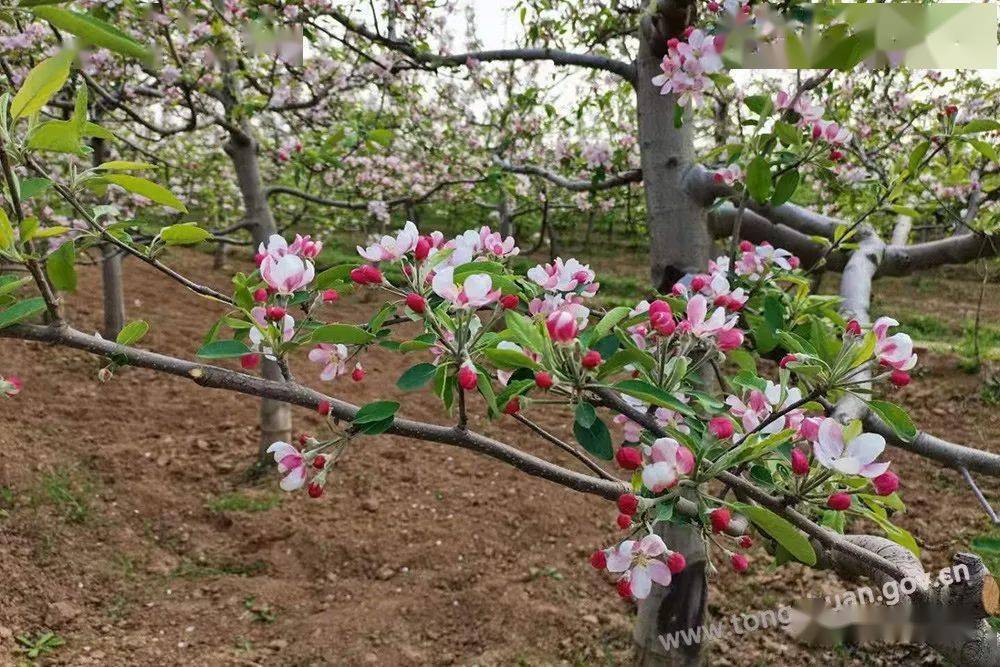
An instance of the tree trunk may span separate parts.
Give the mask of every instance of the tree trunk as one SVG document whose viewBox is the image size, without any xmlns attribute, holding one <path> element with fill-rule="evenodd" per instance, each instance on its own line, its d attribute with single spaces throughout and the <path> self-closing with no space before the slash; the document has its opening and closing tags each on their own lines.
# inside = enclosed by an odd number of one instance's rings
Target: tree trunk
<svg viewBox="0 0 1000 667">
<path fill-rule="evenodd" d="M 674 122 L 676 99 L 674 95 L 662 96 L 650 80 L 661 72 L 659 65 L 665 52 L 667 39 L 681 34 L 686 25 L 693 23 L 693 4 L 688 0 L 651 0 L 640 26 L 636 89 L 640 154 L 647 208 L 647 224 L 650 236 L 651 279 L 660 292 L 669 292 L 673 284 L 687 274 L 706 270 L 712 243 L 705 210 L 685 191 L 684 179 L 694 160 L 693 129 L 688 121 L 678 129 Z M 698 644 L 668 652 L 658 637 L 704 624 L 707 600 L 706 551 L 696 529 L 670 523 L 659 523 L 656 530 L 670 549 L 683 552 L 689 566 L 674 578 L 667 588 L 654 584 L 652 594 L 640 604 L 633 636 L 637 653 L 637 664 L 644 666 L 687 666 L 700 664 L 704 646 Z"/>
<path fill-rule="evenodd" d="M 103 327 L 102 332 L 105 338 L 113 341 L 124 326 L 126 318 L 122 274 L 122 255 L 109 244 L 101 246 L 102 256 Z M 105 140 L 95 137 L 91 139 L 92 157 L 92 162 L 95 167 L 108 159 Z"/>
<path fill-rule="evenodd" d="M 498 230 L 502 237 L 514 236 L 514 230 L 513 221 L 509 207 L 509 202 L 507 194 L 501 186 L 497 207 L 498 216 L 499 216 Z"/>
<path fill-rule="evenodd" d="M 246 136 L 232 135 L 224 148 L 233 163 L 244 205 L 244 218 L 252 234 L 254 245 L 265 242 L 277 231 L 260 175 L 256 141 L 250 138 L 252 129 L 246 123 L 243 129 Z M 260 430 L 259 451 L 263 460 L 266 448 L 276 441 L 290 442 L 292 426 L 291 409 L 287 403 L 262 398 L 260 410 Z M 262 364 L 262 373 L 265 378 L 280 381 L 284 379 L 280 369 L 276 363 L 265 359 Z"/>
</svg>

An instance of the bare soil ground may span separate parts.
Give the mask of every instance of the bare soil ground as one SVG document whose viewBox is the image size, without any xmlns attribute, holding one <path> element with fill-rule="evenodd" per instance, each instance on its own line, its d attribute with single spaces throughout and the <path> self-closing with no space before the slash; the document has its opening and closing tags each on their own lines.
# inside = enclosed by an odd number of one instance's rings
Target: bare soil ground
<svg viewBox="0 0 1000 667">
<path fill-rule="evenodd" d="M 66 642 L 38 659 L 44 665 L 254 665 L 621 664 L 629 658 L 632 606 L 617 599 L 612 582 L 590 569 L 586 556 L 615 537 L 613 507 L 600 500 L 565 490 L 464 450 L 382 436 L 357 443 L 319 501 L 278 491 L 276 473 L 254 485 L 243 478 L 256 453 L 256 401 L 141 370 L 126 369 L 105 385 L 97 381 L 98 360 L 80 352 L 0 339 L 0 372 L 20 374 L 27 383 L 21 398 L 0 403 L 0 666 L 26 660 L 15 637 L 51 630 Z M 919 539 L 927 568 L 939 568 L 987 527 L 985 515 L 957 474 L 899 451 L 890 452 L 910 511 L 899 522 Z M 977 447 L 998 451 L 996 409 L 979 398 L 980 379 L 957 370 L 953 358 L 927 354 L 916 382 L 893 398 L 910 407 L 923 428 Z M 128 313 L 153 325 L 143 346 L 189 357 L 219 311 L 213 303 L 176 289 L 149 267 L 126 263 Z M 777 631 L 724 639 L 712 648 L 712 665 L 787 665 L 936 664 L 926 651 L 908 648 L 826 650 L 799 645 Z M 747 576 L 739 577 L 724 567 L 712 578 L 711 611 L 717 618 L 855 587 L 795 565 L 771 572 L 760 552 Z M 393 385 L 401 369 L 400 358 L 380 350 L 366 360 L 370 375 L 361 385 L 345 382 L 327 389 L 357 403 L 397 395 L 406 415 L 435 420 L 440 408 L 427 393 L 398 394 Z M 90 332 L 100 326 L 99 272 L 85 268 L 69 310 L 75 326 Z M 567 465 L 573 464 L 509 422 L 474 422 L 473 427 Z M 228 275 L 210 270 L 211 257 L 187 252 L 170 260 L 203 281 L 225 288 Z M 334 317 L 347 322 L 365 320 L 377 304 L 345 298 Z M 315 430 L 317 416 L 297 410 L 296 430 Z M 303 360 L 292 370 L 317 387 L 317 371 Z M 546 414 L 541 421 L 567 436 L 567 420 Z M 998 501 L 1000 484 L 980 479 L 985 495 Z M 936 293 L 933 302 L 946 306 L 950 294 Z"/>
</svg>

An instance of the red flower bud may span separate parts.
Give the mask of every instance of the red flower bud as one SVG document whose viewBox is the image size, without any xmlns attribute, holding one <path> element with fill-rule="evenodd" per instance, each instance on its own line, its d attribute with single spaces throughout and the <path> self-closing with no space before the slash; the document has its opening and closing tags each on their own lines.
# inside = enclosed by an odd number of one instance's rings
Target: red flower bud
<svg viewBox="0 0 1000 667">
<path fill-rule="evenodd" d="M 353 381 L 357 382 L 361 382 L 364 378 L 366 376 L 366 372 L 360 363 L 358 363 L 353 370 L 351 376 Z"/>
<path fill-rule="evenodd" d="M 262 264 L 264 260 L 267 255 L 266 253 L 257 252 L 254 256 L 255 263 L 258 267 Z"/>
<path fill-rule="evenodd" d="M 886 472 L 872 479 L 872 483 L 876 491 L 876 495 L 887 496 L 897 491 L 899 487 L 899 477 L 893 471 L 886 471 Z"/>
<path fill-rule="evenodd" d="M 458 383 L 464 390 L 471 390 L 476 388 L 478 380 L 478 376 L 474 367 L 469 362 L 461 366 L 457 374 Z"/>
<path fill-rule="evenodd" d="M 503 412 L 508 415 L 512 415 L 516 414 L 521 410 L 520 406 L 519 397 L 512 397 L 507 403 L 504 408 Z"/>
<path fill-rule="evenodd" d="M 619 466 L 628 470 L 634 470 L 638 468 L 642 465 L 642 453 L 637 447 L 623 446 L 616 452 L 616 460 Z"/>
<path fill-rule="evenodd" d="M 911 382 L 911 376 L 905 371 L 899 370 L 895 370 L 891 373 L 890 378 L 891 382 L 897 387 L 904 387 Z"/>
<path fill-rule="evenodd" d="M 616 585 L 617 591 L 620 596 L 625 599 L 631 598 L 632 592 L 630 582 L 627 578 L 619 579 Z"/>
<path fill-rule="evenodd" d="M 631 525 L 632 520 L 631 516 L 624 514 L 619 514 L 616 520 L 617 526 L 623 530 L 628 529 Z"/>
<path fill-rule="evenodd" d="M 686 560 L 683 554 L 679 552 L 672 552 L 668 557 L 666 561 L 668 568 L 673 575 L 681 572 L 686 568 Z"/>
<path fill-rule="evenodd" d="M 793 362 L 797 360 L 796 356 L 793 354 L 788 354 L 783 356 L 779 362 L 779 367 L 783 369 L 787 367 L 789 363 Z"/>
<path fill-rule="evenodd" d="M 738 573 L 744 573 L 749 567 L 749 560 L 745 555 L 736 553 L 731 556 L 731 564 L 734 570 Z"/>
<path fill-rule="evenodd" d="M 604 550 L 596 550 L 590 557 L 590 563 L 593 568 L 600 570 L 605 569 L 607 564 L 607 556 Z"/>
<path fill-rule="evenodd" d="M 597 350 L 589 350 L 583 357 L 581 362 L 584 368 L 593 369 L 600 365 L 602 361 L 602 358 L 600 354 Z"/>
<path fill-rule="evenodd" d="M 857 336 L 861 335 L 862 331 L 860 323 L 855 319 L 851 319 L 845 327 L 845 333 L 852 335 Z"/>
<path fill-rule="evenodd" d="M 325 400 L 321 400 L 317 406 L 317 412 L 321 415 L 326 416 L 330 414 L 331 410 L 331 405 L 329 401 Z"/>
<path fill-rule="evenodd" d="M 338 291 L 334 289 L 327 289 L 322 294 L 322 301 L 325 303 L 330 303 L 338 301 L 340 297 L 340 295 Z"/>
<path fill-rule="evenodd" d="M 791 256 L 787 260 L 792 269 L 796 269 L 800 266 L 801 262 L 800 258 L 797 256 Z"/>
<path fill-rule="evenodd" d="M 425 236 L 419 237 L 416 245 L 414 251 L 415 258 L 419 261 L 426 259 L 432 247 L 431 241 Z"/>
<path fill-rule="evenodd" d="M 617 502 L 618 508 L 622 514 L 631 516 L 637 513 L 639 505 L 639 498 L 635 495 L 630 493 L 619 495 Z"/>
<path fill-rule="evenodd" d="M 793 474 L 800 476 L 804 476 L 808 474 L 810 466 L 807 455 L 799 449 L 792 449 L 791 454 L 791 465 Z"/>
<path fill-rule="evenodd" d="M 746 549 L 750 549 L 753 545 L 753 541 L 751 537 L 747 535 L 745 535 L 740 538 L 738 543 L 741 548 Z"/>
<path fill-rule="evenodd" d="M 955 105 L 947 105 L 945 108 L 945 114 L 950 117 L 956 115 L 959 108 Z"/>
<path fill-rule="evenodd" d="M 268 291 L 263 288 L 259 288 L 253 292 L 253 297 L 254 301 L 260 303 L 266 302 L 268 298 Z"/>
<path fill-rule="evenodd" d="M 271 306 L 266 309 L 265 314 L 267 319 L 271 321 L 278 321 L 282 320 L 286 316 L 286 312 L 285 308 L 278 306 Z"/>
<path fill-rule="evenodd" d="M 692 290 L 696 292 L 700 292 L 707 285 L 707 281 L 704 277 L 699 275 L 694 277 L 691 281 L 690 286 Z"/>
<path fill-rule="evenodd" d="M 508 294 L 502 296 L 499 301 L 502 307 L 506 309 L 511 310 L 517 307 L 520 301 L 519 297 L 514 294 Z"/>
<path fill-rule="evenodd" d="M 713 532 L 718 533 L 724 532 L 730 526 L 731 516 L 729 510 L 723 507 L 719 507 L 711 511 L 709 515 L 713 531 Z"/>
<path fill-rule="evenodd" d="M 324 490 L 322 486 L 314 482 L 310 483 L 307 489 L 308 495 L 312 498 L 318 498 L 322 495 Z"/>
<path fill-rule="evenodd" d="M 544 390 L 551 388 L 554 384 L 554 380 L 551 374 L 545 371 L 537 371 L 534 377 L 536 385 L 540 388 Z"/>
<path fill-rule="evenodd" d="M 750 241 L 744 240 L 739 243 L 740 252 L 748 252 L 753 250 L 753 245 Z"/>
<path fill-rule="evenodd" d="M 718 416 L 713 418 L 709 421 L 708 428 L 712 435 L 721 440 L 727 439 L 733 435 L 734 431 L 734 426 L 732 422 L 728 417 Z"/>
<path fill-rule="evenodd" d="M 240 357 L 240 362 L 243 369 L 250 370 L 257 368 L 260 362 L 260 354 L 249 353 L 251 354 L 245 354 Z"/>
<path fill-rule="evenodd" d="M 416 313 L 423 314 L 426 309 L 426 301 L 424 297 L 416 293 L 409 293 L 406 297 L 405 302 L 407 306 Z"/>
<path fill-rule="evenodd" d="M 312 464 L 315 469 L 323 469 L 325 466 L 326 460 L 323 455 L 317 455 L 313 460 Z"/>
<path fill-rule="evenodd" d="M 849 508 L 852 503 L 852 498 L 848 493 L 838 492 L 830 496 L 827 501 L 827 507 L 832 510 L 839 511 L 843 511 Z"/>
<path fill-rule="evenodd" d="M 844 158 L 844 153 L 837 149 L 832 149 L 829 154 L 829 158 L 833 161 L 839 161 Z"/>
</svg>

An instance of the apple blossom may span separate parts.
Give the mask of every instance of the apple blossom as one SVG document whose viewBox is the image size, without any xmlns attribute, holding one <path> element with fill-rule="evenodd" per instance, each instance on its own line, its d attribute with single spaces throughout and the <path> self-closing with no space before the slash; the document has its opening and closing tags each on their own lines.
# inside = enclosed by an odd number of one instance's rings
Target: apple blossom
<svg viewBox="0 0 1000 667">
<path fill-rule="evenodd" d="M 718 416 L 713 418 L 709 421 L 708 428 L 712 435 L 721 440 L 727 439 L 733 435 L 734 431 L 734 427 L 732 421 L 726 417 Z"/>
<path fill-rule="evenodd" d="M 426 309 L 426 299 L 419 294 L 412 292 L 407 294 L 405 300 L 406 306 L 416 313 L 419 314 L 423 314 Z"/>
<path fill-rule="evenodd" d="M 478 380 L 478 375 L 476 369 L 470 362 L 466 361 L 460 368 L 457 374 L 458 382 L 461 387 L 466 390 L 472 390 L 476 388 Z"/>
<path fill-rule="evenodd" d="M 520 301 L 519 297 L 515 294 L 508 294 L 503 296 L 498 300 L 503 308 L 510 310 L 517 308 Z"/>
<path fill-rule="evenodd" d="M 614 573 L 622 573 L 621 579 L 628 582 L 631 596 L 637 599 L 644 599 L 649 595 L 653 582 L 665 586 L 669 585 L 672 579 L 670 567 L 660 557 L 667 553 L 667 547 L 659 536 L 651 534 L 637 540 L 624 540 L 606 556 L 606 566 L 608 571 Z"/>
<path fill-rule="evenodd" d="M 791 451 L 791 466 L 793 474 L 800 476 L 804 476 L 808 474 L 810 467 L 807 455 L 798 448 L 793 448 Z"/>
<path fill-rule="evenodd" d="M 876 463 L 875 460 L 884 449 L 886 445 L 885 439 L 880 434 L 862 433 L 847 443 L 844 442 L 843 426 L 834 418 L 825 418 L 819 428 L 818 439 L 814 445 L 815 458 L 825 467 L 847 475 L 860 475 L 870 479 L 882 475 L 889 467 L 890 463 Z"/>
<path fill-rule="evenodd" d="M 626 446 L 621 446 L 616 453 L 615 458 L 619 466 L 627 470 L 634 470 L 638 468 L 642 465 L 642 453 L 640 449 L 636 447 Z"/>
<path fill-rule="evenodd" d="M 271 255 L 266 256 L 261 265 L 261 275 L 266 284 L 280 294 L 287 295 L 305 287 L 314 279 L 314 268 L 312 262 L 302 259 L 295 255 L 287 254 L 275 260 Z"/>
<path fill-rule="evenodd" d="M 717 183 L 721 183 L 731 187 L 743 178 L 743 174 L 742 170 L 738 164 L 734 163 L 713 172 L 713 180 Z"/>
<path fill-rule="evenodd" d="M 561 344 L 573 343 L 578 333 L 579 327 L 576 318 L 570 313 L 564 310 L 559 310 L 550 314 L 546 320 L 546 327 L 550 337 L 555 342 Z"/>
<path fill-rule="evenodd" d="M 916 365 L 917 357 L 913 352 L 913 343 L 909 335 L 900 332 L 888 337 L 888 329 L 892 326 L 898 326 L 898 321 L 888 317 L 880 317 L 873 325 L 872 330 L 876 338 L 875 358 L 878 363 L 884 366 L 890 367 L 897 371 L 908 371 Z M 908 376 L 903 384 L 909 383 Z"/>
<path fill-rule="evenodd" d="M 689 474 L 694 468 L 694 459 L 690 450 L 679 444 L 674 438 L 664 437 L 656 440 L 649 449 L 649 463 L 643 467 L 641 477 L 643 484 L 654 493 L 659 493 L 666 489 L 675 486 L 681 474 Z"/>
<path fill-rule="evenodd" d="M 436 272 L 432 280 L 432 288 L 436 294 L 458 307 L 476 309 L 496 302 L 500 296 L 500 290 L 493 289 L 492 280 L 489 274 L 481 273 L 468 275 L 461 286 L 456 285 L 454 277 L 454 267 L 443 268 Z"/>
<path fill-rule="evenodd" d="M 593 296 L 600 286 L 595 281 L 595 275 L 588 265 L 584 265 L 574 258 L 564 261 L 559 257 L 552 264 L 538 265 L 528 270 L 527 277 L 546 290 L 552 292 L 574 292 L 582 296 Z"/>
<path fill-rule="evenodd" d="M 266 452 L 274 455 L 274 460 L 278 464 L 279 470 L 285 476 L 279 484 L 280 488 L 286 491 L 292 491 L 298 489 L 304 484 L 306 477 L 306 463 L 304 458 L 294 446 L 282 441 L 278 441 L 269 446 Z"/>
<path fill-rule="evenodd" d="M 12 375 L 5 378 L 0 375 L 0 396 L 8 397 L 12 397 L 20 393 L 23 387 L 23 384 L 20 378 Z"/>
<path fill-rule="evenodd" d="M 268 358 L 274 358 L 274 353 L 270 345 L 265 344 L 272 341 L 275 328 L 280 334 L 280 342 L 288 342 L 293 338 L 295 331 L 295 320 L 287 314 L 282 316 L 280 320 L 273 322 L 268 319 L 266 309 L 258 306 L 251 309 L 251 316 L 257 326 L 252 326 L 247 333 L 253 350 L 261 352 Z"/>
<path fill-rule="evenodd" d="M 357 246 L 357 251 L 363 258 L 373 262 L 390 261 L 398 260 L 416 248 L 419 236 L 419 232 L 413 222 L 407 221 L 403 229 L 399 231 L 395 237 L 387 235 L 382 236 L 378 241 L 365 248 Z"/>
<path fill-rule="evenodd" d="M 308 353 L 308 358 L 311 362 L 322 364 L 323 368 L 320 374 L 320 380 L 329 381 L 346 373 L 346 361 L 349 355 L 347 347 L 342 344 L 320 343 Z"/>
<path fill-rule="evenodd" d="M 607 554 L 605 550 L 596 550 L 591 556 L 589 560 L 592 567 L 601 570 L 605 569 L 607 565 Z"/>
</svg>

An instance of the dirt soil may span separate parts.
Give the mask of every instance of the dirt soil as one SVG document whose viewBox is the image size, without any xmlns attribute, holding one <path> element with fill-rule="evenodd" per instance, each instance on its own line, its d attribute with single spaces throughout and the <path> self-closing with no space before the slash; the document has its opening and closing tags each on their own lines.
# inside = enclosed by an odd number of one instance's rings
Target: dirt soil
<svg viewBox="0 0 1000 667">
<path fill-rule="evenodd" d="M 618 599 L 612 581 L 590 569 L 586 557 L 615 538 L 611 504 L 556 486 L 465 450 L 385 436 L 364 439 L 351 450 L 319 501 L 277 490 L 277 473 L 250 484 L 243 475 L 255 458 L 257 402 L 244 396 L 200 388 L 183 379 L 127 368 L 105 385 L 97 381 L 100 360 L 81 352 L 0 339 L 0 372 L 20 375 L 27 383 L 22 396 L 0 405 L 0 666 L 25 660 L 16 637 L 51 630 L 66 642 L 39 657 L 41 665 L 395 665 L 620 664 L 628 662 L 633 606 Z M 919 539 L 927 568 L 941 568 L 989 525 L 960 476 L 902 452 L 890 452 L 910 511 L 898 521 Z M 919 425 L 959 442 L 999 452 L 997 408 L 979 399 L 980 379 L 957 370 L 953 358 L 923 355 L 917 381 L 894 397 L 913 410 Z M 128 316 L 148 320 L 152 327 L 142 346 L 189 358 L 219 310 L 216 304 L 175 288 L 149 267 L 126 262 Z M 728 638 L 712 647 L 712 665 L 787 665 L 936 664 L 937 658 L 915 648 L 824 649 L 801 646 L 776 630 Z M 772 571 L 757 548 L 750 572 L 741 578 L 722 565 L 711 581 L 711 611 L 717 618 L 856 587 L 796 565 Z M 442 413 L 427 391 L 400 395 L 393 386 L 402 366 L 398 357 L 380 349 L 366 360 L 370 375 L 360 385 L 344 379 L 327 390 L 358 403 L 389 395 L 402 401 L 401 414 L 433 420 Z M 101 307 L 98 271 L 81 269 L 79 293 L 68 301 L 71 321 L 85 332 L 99 328 Z M 492 424 L 473 418 L 472 427 L 571 467 L 571 462 L 509 421 Z M 170 260 L 200 280 L 225 289 L 228 273 L 212 271 L 210 256 L 183 252 Z M 378 303 L 345 298 L 332 317 L 349 323 L 367 319 Z M 318 416 L 296 409 L 296 430 L 315 431 Z M 292 370 L 316 387 L 318 370 L 303 359 Z M 567 437 L 569 420 L 550 414 L 539 419 Z M 999 485 L 983 478 L 983 491 L 997 502 Z"/>
</svg>

